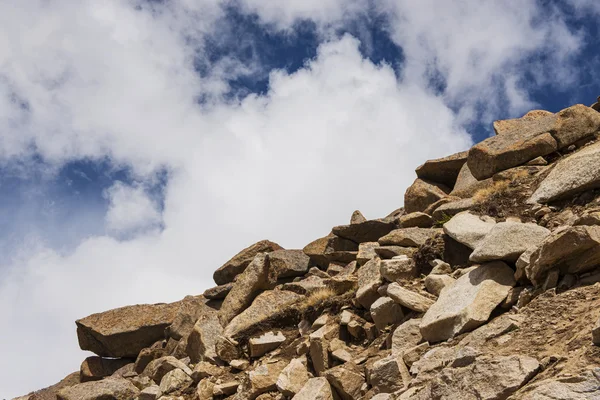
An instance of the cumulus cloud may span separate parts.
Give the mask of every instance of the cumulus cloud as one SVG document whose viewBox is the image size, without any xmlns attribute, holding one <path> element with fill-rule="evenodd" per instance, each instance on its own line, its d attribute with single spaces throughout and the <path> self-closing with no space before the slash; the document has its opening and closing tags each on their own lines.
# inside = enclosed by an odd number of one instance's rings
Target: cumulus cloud
<svg viewBox="0 0 600 400">
<path fill-rule="evenodd" d="M 226 21 L 218 1 L 154 3 L 118 1 L 80 2 L 29 0 L 22 6 L 0 3 L 0 102 L 8 107 L 0 107 L 0 162 L 7 164 L 36 153 L 50 165 L 59 166 L 71 160 L 109 158 L 114 165 L 131 167 L 137 184 L 116 183 L 105 193 L 110 202 L 105 219 L 109 234 L 82 238 L 76 247 L 65 253 L 34 239 L 16 249 L 0 280 L 0 318 L 5 325 L 0 350 L 12 362 L 0 365 L 0 386 L 7 397 L 51 384 L 77 368 L 85 354 L 78 351 L 73 320 L 92 313 L 131 303 L 170 301 L 201 292 L 211 285 L 212 272 L 237 251 L 257 240 L 269 238 L 288 248 L 298 248 L 325 234 L 334 225 L 347 223 L 353 210 L 359 208 L 370 218 L 380 217 L 401 206 L 403 192 L 414 178 L 413 169 L 425 160 L 468 148 L 472 140 L 462 125 L 469 119 L 450 108 L 451 103 L 477 88 L 484 90 L 489 80 L 543 45 L 535 27 L 520 30 L 534 11 L 510 25 L 512 32 L 477 22 L 477 15 L 452 13 L 434 29 L 434 20 L 421 12 L 404 10 L 400 1 L 390 5 L 402 19 L 392 20 L 394 40 L 406 47 L 405 73 L 401 77 L 387 64 L 376 65 L 361 55 L 358 40 L 350 36 L 330 37 L 318 46 L 317 56 L 298 71 L 272 70 L 267 93 L 232 99 L 226 96 L 230 78 L 255 71 L 256 65 L 245 66 L 233 59 L 213 61 L 203 51 L 203 37 L 215 34 Z M 356 11 L 359 3 L 336 1 L 275 3 L 246 0 L 243 5 L 280 29 L 291 29 L 297 19 L 314 18 L 319 24 L 335 23 Z M 169 173 L 161 204 L 143 185 L 165 169 Z M 443 74 L 447 88 L 437 93 L 419 73 L 432 65 Z M 529 104 L 521 85 L 513 79 L 504 81 L 518 109 Z M 496 8 L 500 21 L 511 22 L 515 10 Z M 498 35 L 510 35 L 505 44 L 495 44 Z M 196 69 L 198 63 L 210 67 L 201 75 Z M 529 34 L 537 40 L 524 46 Z"/>
</svg>

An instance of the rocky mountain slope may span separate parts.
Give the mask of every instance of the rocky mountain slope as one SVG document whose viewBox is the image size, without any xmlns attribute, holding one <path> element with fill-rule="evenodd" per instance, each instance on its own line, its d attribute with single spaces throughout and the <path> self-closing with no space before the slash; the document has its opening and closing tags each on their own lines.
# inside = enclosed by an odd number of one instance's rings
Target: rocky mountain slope
<svg viewBox="0 0 600 400">
<path fill-rule="evenodd" d="M 266 239 L 242 250 L 214 273 L 215 287 L 172 304 L 132 305 L 76 320 L 80 348 L 97 354 L 84 360 L 79 371 L 52 387 L 24 396 L 18 400 L 76 400 L 137 399 L 141 400 L 368 399 L 487 399 L 544 400 L 600 399 L 600 140 L 600 114 L 593 108 L 577 104 L 559 112 L 531 111 L 522 118 L 494 122 L 496 134 L 465 152 L 427 162 L 416 169 L 417 179 L 405 193 L 404 206 L 382 219 L 368 220 L 356 210 L 348 225 L 334 227 L 329 234 L 310 243 L 302 250 L 287 250 Z"/>
</svg>

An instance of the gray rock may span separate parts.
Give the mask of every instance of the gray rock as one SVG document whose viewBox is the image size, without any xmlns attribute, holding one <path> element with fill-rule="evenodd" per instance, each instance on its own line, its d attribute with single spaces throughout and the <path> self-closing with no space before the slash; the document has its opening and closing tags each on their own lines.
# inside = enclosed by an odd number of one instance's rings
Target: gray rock
<svg viewBox="0 0 600 400">
<path fill-rule="evenodd" d="M 370 310 L 370 314 L 376 327 L 381 330 L 390 325 L 398 323 L 404 318 L 404 315 L 401 306 L 388 297 L 381 297 L 372 304 Z"/>
<path fill-rule="evenodd" d="M 424 244 L 428 239 L 441 231 L 440 229 L 420 228 L 401 228 L 392 231 L 379 239 L 379 244 L 384 246 L 388 245 L 408 247 L 418 247 Z"/>
<path fill-rule="evenodd" d="M 347 225 L 337 226 L 332 229 L 332 233 L 338 236 L 352 241 L 356 243 L 370 242 L 374 242 L 391 231 L 396 228 L 396 224 L 392 222 L 387 222 L 379 220 L 371 220 L 363 222 Z"/>
<path fill-rule="evenodd" d="M 380 393 L 392 393 L 406 387 L 410 381 L 410 374 L 401 356 L 397 355 L 391 355 L 374 362 L 369 371 L 369 381 L 372 387 Z"/>
<path fill-rule="evenodd" d="M 193 384 L 193 381 L 189 375 L 180 369 L 175 369 L 165 374 L 160 383 L 159 388 L 162 394 L 167 394 L 183 390 L 189 387 Z"/>
<path fill-rule="evenodd" d="M 404 288 L 397 283 L 391 283 L 388 287 L 387 292 L 388 296 L 401 305 L 411 310 L 419 312 L 426 312 L 434 303 L 434 301 L 424 296 L 410 290 Z"/>
<path fill-rule="evenodd" d="M 514 286 L 513 270 L 503 262 L 492 262 L 475 268 L 461 277 L 451 286 L 442 291 L 438 299 L 425 314 L 420 325 L 421 333 L 428 342 L 437 342 L 446 340 L 458 334 L 472 330 L 486 322 L 489 318 L 492 312 L 506 297 L 510 288 Z"/>
<path fill-rule="evenodd" d="M 364 216 L 359 210 L 355 210 L 352 215 L 350 220 L 350 224 L 357 224 L 362 223 L 367 221 L 367 220 Z"/>
<path fill-rule="evenodd" d="M 390 346 L 392 350 L 392 354 L 397 354 L 402 355 L 407 350 L 419 344 L 423 339 L 420 330 L 421 318 L 414 318 L 408 320 L 397 327 L 394 331 L 391 337 L 391 342 Z"/>
<path fill-rule="evenodd" d="M 476 192 L 480 190 L 485 189 L 493 185 L 493 179 L 491 178 L 486 179 L 482 180 L 477 180 L 472 174 L 466 162 L 461 169 L 459 174 L 455 185 L 450 195 L 460 197 L 465 199 L 473 196 Z"/>
<path fill-rule="evenodd" d="M 366 309 L 369 309 L 372 303 L 380 297 L 377 291 L 378 287 L 383 283 L 380 271 L 380 260 L 377 258 L 373 258 L 358 270 L 358 289 L 356 293 L 356 298 L 361 305 Z"/>
<path fill-rule="evenodd" d="M 380 272 L 381 276 L 390 282 L 395 282 L 404 279 L 411 279 L 417 277 L 417 270 L 415 262 L 412 259 L 405 256 L 398 256 L 400 257 L 388 260 L 380 260 Z"/>
<path fill-rule="evenodd" d="M 490 231 L 496 223 L 490 220 L 485 220 L 478 216 L 469 212 L 461 212 L 453 217 L 450 221 L 446 222 L 443 226 L 444 233 L 446 234 L 458 242 L 463 244 L 471 249 L 475 249 Z"/>
<path fill-rule="evenodd" d="M 215 361 L 217 357 L 216 349 L 215 347 L 217 339 L 222 333 L 223 329 L 218 319 L 216 312 L 205 315 L 199 318 L 194 327 L 187 340 L 186 353 L 194 364 L 200 361 Z"/>
<path fill-rule="evenodd" d="M 455 279 L 448 275 L 429 274 L 425 279 L 424 283 L 426 288 L 428 292 L 436 296 L 439 296 L 443 289 L 452 285 L 455 281 Z"/>
<path fill-rule="evenodd" d="M 357 256 L 357 261 L 360 266 L 377 256 L 377 253 L 375 252 L 376 248 L 380 247 L 379 242 L 364 242 L 359 244 L 359 248 Z"/>
</svg>

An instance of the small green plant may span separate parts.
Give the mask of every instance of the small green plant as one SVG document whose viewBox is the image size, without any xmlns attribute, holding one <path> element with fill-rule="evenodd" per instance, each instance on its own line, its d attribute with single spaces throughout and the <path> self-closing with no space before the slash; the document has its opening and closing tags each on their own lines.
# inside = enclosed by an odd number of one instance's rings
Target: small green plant
<svg viewBox="0 0 600 400">
<path fill-rule="evenodd" d="M 435 226 L 438 227 L 438 228 L 443 226 L 444 224 L 452 219 L 452 216 L 445 213 L 442 213 L 441 217 L 435 222 Z"/>
</svg>

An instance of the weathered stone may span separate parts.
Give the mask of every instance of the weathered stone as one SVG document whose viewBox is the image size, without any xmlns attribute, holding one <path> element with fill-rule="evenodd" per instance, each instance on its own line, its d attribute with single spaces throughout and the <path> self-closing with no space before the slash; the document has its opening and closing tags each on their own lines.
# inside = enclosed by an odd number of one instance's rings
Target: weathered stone
<svg viewBox="0 0 600 400">
<path fill-rule="evenodd" d="M 531 131 L 542 133 L 550 131 L 554 120 L 554 114 L 548 111 L 542 110 L 532 110 L 520 118 L 505 120 L 498 120 L 493 122 L 493 127 L 496 135 L 500 135 L 508 133 Z"/>
<path fill-rule="evenodd" d="M 594 326 L 592 330 L 592 341 L 595 345 L 600 346 L 600 319 L 599 319 Z"/>
<path fill-rule="evenodd" d="M 200 361 L 216 361 L 217 355 L 215 347 L 217 339 L 222 333 L 223 329 L 218 319 L 217 314 L 214 312 L 200 317 L 195 324 L 187 340 L 186 353 L 194 364 Z"/>
<path fill-rule="evenodd" d="M 180 369 L 190 376 L 192 375 L 192 370 L 183 362 L 179 360 L 172 356 L 166 356 L 151 362 L 144 371 L 143 375 L 151 378 L 154 382 L 159 383 L 161 382 L 163 378 L 167 373 L 176 369 Z"/>
<path fill-rule="evenodd" d="M 390 245 L 408 247 L 418 247 L 422 245 L 431 237 L 438 233 L 441 233 L 441 229 L 419 228 L 401 228 L 392 231 L 388 234 L 380 238 L 379 241 L 380 245 Z"/>
<path fill-rule="evenodd" d="M 251 338 L 249 341 L 249 349 L 251 357 L 260 357 L 265 354 L 275 349 L 285 342 L 286 338 L 281 332 L 273 333 L 275 332 L 267 332 L 258 337 Z"/>
<path fill-rule="evenodd" d="M 479 263 L 488 261 L 501 260 L 515 263 L 520 255 L 526 251 L 529 247 L 536 247 L 550 234 L 550 230 L 532 223 L 508 222 L 496 223 L 489 232 L 478 244 L 470 256 L 470 261 Z"/>
<path fill-rule="evenodd" d="M 413 227 L 424 228 L 428 228 L 432 227 L 434 222 L 431 216 L 422 212 L 414 212 L 409 214 L 404 215 L 398 218 L 398 226 L 401 228 L 409 228 Z"/>
<path fill-rule="evenodd" d="M 214 376 L 218 376 L 222 375 L 225 371 L 221 368 L 208 362 L 200 361 L 195 365 L 191 375 L 192 379 L 196 382 L 198 382 L 206 378 Z"/>
<path fill-rule="evenodd" d="M 449 196 L 447 196 L 442 198 L 428 206 L 423 212 L 429 215 L 433 215 L 438 208 L 445 204 L 453 202 L 460 201 L 461 199 L 460 197 L 447 195 Z"/>
<path fill-rule="evenodd" d="M 363 318 L 356 317 L 347 324 L 347 329 L 349 334 L 353 337 L 357 339 L 362 340 L 366 339 L 370 341 L 374 339 L 377 333 L 375 325 L 362 319 Z"/>
<path fill-rule="evenodd" d="M 402 358 L 406 366 L 409 368 L 416 362 L 421 359 L 422 356 L 428 351 L 430 347 L 429 343 L 425 342 L 405 350 L 402 354 Z"/>
<path fill-rule="evenodd" d="M 369 382 L 379 393 L 391 393 L 406 387 L 410 381 L 410 374 L 401 356 L 399 355 L 391 355 L 375 362 L 371 367 L 369 373 Z"/>
<path fill-rule="evenodd" d="M 231 290 L 233 286 L 233 283 L 228 283 L 207 289 L 203 294 L 205 298 L 213 300 L 219 300 L 224 299 Z"/>
<path fill-rule="evenodd" d="M 364 264 L 373 258 L 377 256 L 375 249 L 380 246 L 378 242 L 364 242 L 359 244 L 359 248 L 357 256 L 357 262 L 360 266 Z"/>
<path fill-rule="evenodd" d="M 339 334 L 339 326 L 333 323 L 324 326 L 314 332 L 309 336 L 310 344 L 310 357 L 312 361 L 313 368 L 319 376 L 322 372 L 329 368 L 330 362 L 329 354 L 328 352 L 329 342 L 335 338 L 338 338 Z"/>
<path fill-rule="evenodd" d="M 473 208 L 476 204 L 475 199 L 471 198 L 464 198 L 466 199 L 457 200 L 449 202 L 443 204 L 434 211 L 433 210 L 432 217 L 433 219 L 441 222 L 446 221 L 450 218 L 462 212 L 467 211 Z"/>
<path fill-rule="evenodd" d="M 556 120 L 551 132 L 558 144 L 559 149 L 564 148 L 581 140 L 594 135 L 600 128 L 600 116 L 596 111 L 591 108 L 581 104 L 577 104 L 562 110 L 556 114 Z"/>
<path fill-rule="evenodd" d="M 425 279 L 424 283 L 426 288 L 428 292 L 436 296 L 439 296 L 443 289 L 455 283 L 455 279 L 448 275 L 430 274 Z"/>
<path fill-rule="evenodd" d="M 417 277 L 417 270 L 414 260 L 405 256 L 387 260 L 380 260 L 380 272 L 381 276 L 390 282 L 395 282 L 404 279 L 411 279 Z"/>
<path fill-rule="evenodd" d="M 236 359 L 238 360 L 233 360 L 229 362 L 229 364 L 232 368 L 236 370 L 243 371 L 247 370 L 250 366 L 250 362 L 248 360 L 244 359 Z"/>
<path fill-rule="evenodd" d="M 101 313 L 91 315 L 87 317 L 76 321 L 79 344 L 81 349 L 91 351 L 102 357 L 124 358 L 129 357 L 135 358 L 141 350 L 164 338 L 164 331 L 173 321 L 179 307 L 179 302 L 169 304 L 141 305 L 129 306 L 115 309 Z"/>
<path fill-rule="evenodd" d="M 489 358 L 480 358 L 471 364 L 461 368 L 446 368 L 431 381 L 424 390 L 415 398 L 421 400 L 438 399 L 475 399 L 498 400 L 507 398 L 532 378 L 538 371 L 540 366 L 537 360 L 530 357 L 514 355 Z"/>
<path fill-rule="evenodd" d="M 441 184 L 438 184 L 417 178 L 411 186 L 407 190 L 404 197 L 404 205 L 407 213 L 418 212 L 426 211 L 427 207 L 444 197 L 450 192 L 449 188 Z"/>
<path fill-rule="evenodd" d="M 216 353 L 220 359 L 226 362 L 230 362 L 240 357 L 241 353 L 239 342 L 229 337 L 221 335 L 217 339 L 215 346 Z"/>
<path fill-rule="evenodd" d="M 580 375 L 546 379 L 528 385 L 521 391 L 517 397 L 518 400 L 596 400 L 600 398 L 600 367 L 595 369 L 582 372 Z"/>
<path fill-rule="evenodd" d="M 82 383 L 92 381 L 100 380 L 105 377 L 110 376 L 117 370 L 126 365 L 132 363 L 132 359 L 108 359 L 95 356 L 91 356 L 86 358 L 82 363 L 80 369 L 80 380 Z"/>
<path fill-rule="evenodd" d="M 408 257 L 412 257 L 418 248 L 413 247 L 391 246 L 381 246 L 374 249 L 375 253 L 382 259 L 390 259 L 397 256 L 404 255 Z"/>
<path fill-rule="evenodd" d="M 291 277 L 302 276 L 308 271 L 310 259 L 302 250 L 276 250 L 268 254 L 269 262 L 271 268 L 278 279 Z"/>
<path fill-rule="evenodd" d="M 584 225 L 592 226 L 595 225 L 600 225 L 600 212 L 598 211 L 594 211 L 592 212 L 587 212 L 583 213 L 580 217 L 577 218 L 573 225 L 575 226 Z"/>
<path fill-rule="evenodd" d="M 446 222 L 443 226 L 444 233 L 446 234 L 458 242 L 463 244 L 471 249 L 475 249 L 490 231 L 496 223 L 490 220 L 485 220 L 478 216 L 469 212 L 461 212 L 453 217 L 450 221 Z"/>
<path fill-rule="evenodd" d="M 454 284 L 443 291 L 436 302 L 426 312 L 420 325 L 421 333 L 428 342 L 437 342 L 446 340 L 458 334 L 472 330 L 486 322 L 489 318 L 492 312 L 506 297 L 510 288 L 515 285 L 512 268 L 502 262 L 492 262 L 475 268 L 458 279 Z"/>
<path fill-rule="evenodd" d="M 246 268 L 254 259 L 259 253 L 268 253 L 273 251 L 283 249 L 278 244 L 267 240 L 262 240 L 244 249 L 237 254 L 235 256 L 214 272 L 213 277 L 218 286 L 232 282 L 237 275 L 243 272 Z"/>
<path fill-rule="evenodd" d="M 203 379 L 205 380 L 200 381 L 196 389 L 196 394 L 198 398 L 198 400 L 212 400 L 215 387 L 215 384 L 209 380 L 207 379 Z"/>
<path fill-rule="evenodd" d="M 139 395 L 138 400 L 158 400 L 161 396 L 162 393 L 158 385 L 152 385 L 142 390 Z"/>
<path fill-rule="evenodd" d="M 320 377 L 309 379 L 299 392 L 291 400 L 333 400 L 333 395 L 330 384 L 326 378 Z"/>
<path fill-rule="evenodd" d="M 431 274 L 435 275 L 450 274 L 453 272 L 452 268 L 450 264 L 442 260 L 438 259 L 433 260 L 428 263 L 431 265 L 432 269 L 430 273 Z"/>
<path fill-rule="evenodd" d="M 135 398 L 139 393 L 138 389 L 126 379 L 121 379 L 107 378 L 102 380 L 83 383 L 62 389 L 57 393 L 57 400 L 102 400 L 106 399 L 117 400 L 129 400 Z"/>
<path fill-rule="evenodd" d="M 309 374 L 306 365 L 306 357 L 300 358 L 292 359 L 288 365 L 283 369 L 277 380 L 276 384 L 277 388 L 283 395 L 291 397 L 299 393 L 309 380 Z"/>
<path fill-rule="evenodd" d="M 452 188 L 455 183 L 462 166 L 467 162 L 468 150 L 445 157 L 427 161 L 416 169 L 417 176 L 421 179 L 440 183 Z"/>
<path fill-rule="evenodd" d="M 332 228 L 332 233 L 338 236 L 352 241 L 356 243 L 370 242 L 374 242 L 391 231 L 396 228 L 396 224 L 392 222 L 387 222 L 379 220 L 370 220 L 360 223 L 339 226 Z"/>
<path fill-rule="evenodd" d="M 252 400 L 257 398 L 261 393 L 278 390 L 276 385 L 278 378 L 283 370 L 287 366 L 287 362 L 283 360 L 279 360 L 275 362 L 268 362 L 260 365 L 248 373 L 248 377 L 241 383 L 234 400 Z"/>
<path fill-rule="evenodd" d="M 566 197 L 584 191 L 600 187 L 600 169 L 596 168 L 600 160 L 600 143 L 595 143 L 557 162 L 549 173 L 543 180 L 528 201 L 528 203 L 544 203 Z"/>
<path fill-rule="evenodd" d="M 389 325 L 395 324 L 401 321 L 404 317 L 404 316 L 401 306 L 388 297 L 381 297 L 372 304 L 370 308 L 370 313 L 374 323 L 378 329 L 382 330 Z"/>
<path fill-rule="evenodd" d="M 389 346 L 392 350 L 392 354 L 397 354 L 402 355 L 407 350 L 419 344 L 423 339 L 420 330 L 421 318 L 413 318 L 415 319 L 410 319 L 398 326 L 394 331 L 391 337 L 391 342 Z"/>
<path fill-rule="evenodd" d="M 197 320 L 203 315 L 214 313 L 214 309 L 206 305 L 206 299 L 202 296 L 187 296 L 180 302 L 180 305 L 176 315 L 172 323 L 168 329 L 168 335 L 176 341 L 188 336 L 191 332 Z"/>
<path fill-rule="evenodd" d="M 230 381 L 226 382 L 220 383 L 213 386 L 213 392 L 211 398 L 212 400 L 213 396 L 220 397 L 233 395 L 238 389 L 240 385 L 238 381 Z"/>
<path fill-rule="evenodd" d="M 193 381 L 187 373 L 180 369 L 175 369 L 165 374 L 160 383 L 159 389 L 163 394 L 167 394 L 186 389 L 192 385 Z"/>
<path fill-rule="evenodd" d="M 223 302 L 221 307 L 218 312 L 218 316 L 222 326 L 226 326 L 234 317 L 249 307 L 256 296 L 261 292 L 273 287 L 276 279 L 274 272 L 270 270 L 270 266 L 269 259 L 267 254 L 262 253 L 257 255 L 242 273 L 238 277 L 232 289 Z"/>
<path fill-rule="evenodd" d="M 459 348 L 472 347 L 477 348 L 481 347 L 490 340 L 498 338 L 519 328 L 523 322 L 522 316 L 518 314 L 504 314 L 481 326 L 468 334 L 459 343 Z"/>
<path fill-rule="evenodd" d="M 335 389 L 342 400 L 352 400 L 362 398 L 364 392 L 365 380 L 359 369 L 353 363 L 348 363 L 332 368 L 324 372 L 324 376 Z"/>
<path fill-rule="evenodd" d="M 320 238 L 310 243 L 304 247 L 303 252 L 310 257 L 311 262 L 325 269 L 331 261 L 350 262 L 356 258 L 358 248 L 358 244 L 350 240 L 339 237 L 333 234 L 331 234 L 325 237 Z"/>
<path fill-rule="evenodd" d="M 548 271 L 554 268 L 559 268 L 562 274 L 571 273 L 580 273 L 588 271 L 596 267 L 600 261 L 600 226 L 574 226 L 555 231 L 543 241 L 540 245 L 530 256 L 529 263 L 524 268 L 527 278 L 534 284 L 542 284 L 546 276 Z M 527 264 L 523 262 L 520 264 Z"/>
<path fill-rule="evenodd" d="M 364 222 L 368 221 L 367 220 L 364 216 L 359 210 L 355 210 L 352 215 L 350 220 L 350 224 L 356 224 Z"/>
<path fill-rule="evenodd" d="M 358 289 L 356 293 L 356 298 L 361 305 L 366 309 L 369 309 L 371 305 L 379 296 L 377 289 L 382 283 L 382 278 L 380 272 L 380 260 L 378 258 L 374 258 L 361 267 L 358 271 Z"/>
<path fill-rule="evenodd" d="M 388 287 L 387 292 L 388 296 L 394 300 L 397 303 L 411 310 L 419 312 L 426 312 L 434 303 L 434 301 L 424 296 L 410 290 L 404 288 L 397 283 L 391 283 Z"/>
<path fill-rule="evenodd" d="M 492 178 L 481 180 L 477 180 L 472 174 L 467 164 L 465 163 L 460 171 L 453 189 L 450 193 L 451 196 L 456 196 L 464 199 L 472 197 L 476 192 L 480 190 L 485 189 L 493 185 L 493 181 Z"/>
</svg>

